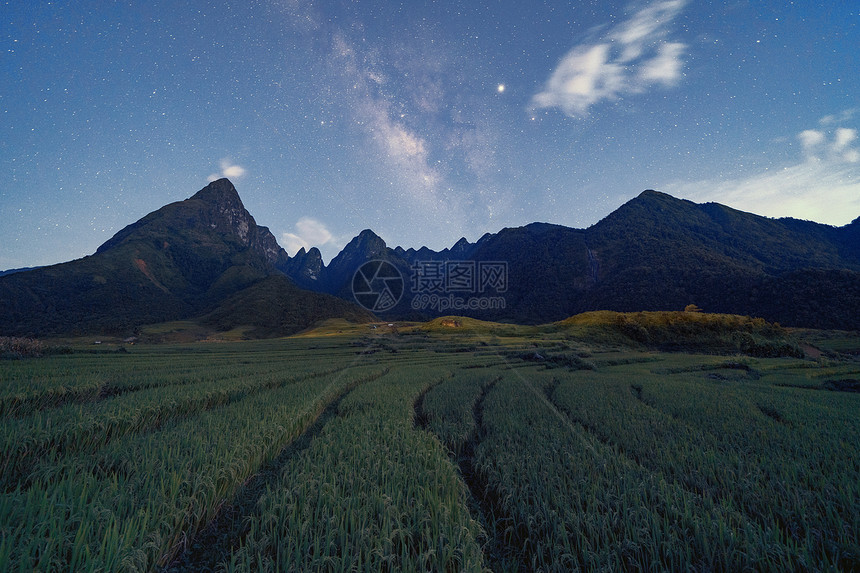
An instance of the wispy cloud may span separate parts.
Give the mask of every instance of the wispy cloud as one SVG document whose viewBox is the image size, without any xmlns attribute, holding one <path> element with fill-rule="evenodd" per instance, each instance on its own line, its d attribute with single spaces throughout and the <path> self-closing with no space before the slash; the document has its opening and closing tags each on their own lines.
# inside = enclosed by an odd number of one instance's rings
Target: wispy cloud
<svg viewBox="0 0 860 573">
<path fill-rule="evenodd" d="M 294 232 L 286 232 L 281 234 L 281 244 L 290 256 L 294 255 L 302 248 L 308 249 L 315 246 L 319 248 L 334 243 L 335 239 L 333 235 L 322 222 L 310 217 L 302 217 L 296 222 Z"/>
<path fill-rule="evenodd" d="M 820 125 L 824 126 L 828 126 L 847 123 L 855 118 L 860 112 L 860 108 L 850 108 L 837 114 L 833 114 L 822 117 L 819 121 Z"/>
<path fill-rule="evenodd" d="M 839 127 L 830 135 L 824 130 L 815 130 L 811 129 L 805 130 L 798 134 L 806 160 L 815 162 L 824 161 L 831 163 L 860 163 L 860 151 L 855 144 L 858 138 L 858 133 L 856 129 Z"/>
<path fill-rule="evenodd" d="M 857 128 L 835 127 L 833 121 L 822 117 L 822 129 L 806 129 L 796 135 L 803 155 L 797 162 L 775 171 L 767 170 L 745 178 L 717 181 L 676 182 L 663 187 L 664 191 L 676 196 L 698 201 L 714 201 L 757 214 L 774 217 L 791 217 L 835 225 L 845 225 L 860 215 L 860 151 Z"/>
<path fill-rule="evenodd" d="M 559 108 L 570 117 L 585 117 L 590 107 L 604 100 L 613 100 L 628 94 L 640 93 L 656 86 L 670 87 L 676 85 L 682 76 L 684 43 L 669 40 L 673 21 L 684 7 L 686 0 L 660 0 L 643 7 L 626 20 L 606 29 L 597 41 L 579 44 L 569 51 L 551 75 L 542 91 L 532 97 L 531 109 Z"/>
<path fill-rule="evenodd" d="M 246 171 L 242 166 L 232 163 L 230 159 L 225 158 L 220 160 L 220 171 L 209 175 L 207 179 L 210 182 L 223 178 L 238 179 L 245 175 Z"/>
</svg>

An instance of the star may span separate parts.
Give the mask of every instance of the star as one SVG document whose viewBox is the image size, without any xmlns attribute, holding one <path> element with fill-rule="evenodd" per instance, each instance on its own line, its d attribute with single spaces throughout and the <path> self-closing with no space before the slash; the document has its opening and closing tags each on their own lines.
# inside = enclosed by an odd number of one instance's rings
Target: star
<svg viewBox="0 0 860 573">
<path fill-rule="evenodd" d="M 499 93 L 503 93 L 505 91 L 506 87 L 504 84 L 498 84 L 497 88 L 497 92 Z"/>
</svg>

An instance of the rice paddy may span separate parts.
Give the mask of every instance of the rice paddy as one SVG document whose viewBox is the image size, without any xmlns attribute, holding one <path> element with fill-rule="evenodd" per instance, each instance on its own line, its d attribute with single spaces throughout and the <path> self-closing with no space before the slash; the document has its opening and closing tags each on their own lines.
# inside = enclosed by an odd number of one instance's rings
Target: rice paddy
<svg viewBox="0 0 860 573">
<path fill-rule="evenodd" d="M 657 352 L 598 343 L 563 332 L 499 326 L 453 332 L 420 326 L 336 328 L 269 341 L 129 346 L 123 352 L 81 351 L 0 362 L 0 444 L 0 571 L 491 571 L 743 570 L 788 571 L 851 570 L 860 567 L 860 424 L 859 362 L 846 354 L 810 359 Z"/>
</svg>

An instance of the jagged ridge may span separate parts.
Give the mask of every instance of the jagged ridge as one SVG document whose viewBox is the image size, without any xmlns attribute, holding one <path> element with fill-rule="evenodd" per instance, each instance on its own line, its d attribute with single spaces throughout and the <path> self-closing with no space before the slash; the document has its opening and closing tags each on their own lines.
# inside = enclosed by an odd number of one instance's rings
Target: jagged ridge
<svg viewBox="0 0 860 573">
<path fill-rule="evenodd" d="M 551 322 L 588 310 L 679 310 L 692 303 L 710 311 L 760 316 L 782 324 L 853 329 L 860 328 L 860 218 L 842 228 L 791 219 L 768 219 L 714 203 L 698 204 L 648 189 L 594 225 L 584 230 L 538 222 L 485 235 L 474 244 L 461 238 L 452 248 L 437 252 L 424 247 L 419 249 L 389 248 L 379 237 L 366 229 L 326 266 L 315 256 L 312 271 L 305 271 L 299 256 L 287 274 L 298 281 L 311 273 L 314 278 L 301 285 L 349 298 L 349 281 L 360 264 L 372 259 L 385 259 L 398 268 L 408 283 L 415 261 L 502 261 L 507 264 L 509 289 L 504 293 L 505 309 L 461 313 L 489 320 L 511 320 L 527 323 Z M 407 295 L 387 317 L 425 318 L 450 313 L 444 309 L 416 314 Z"/>
</svg>

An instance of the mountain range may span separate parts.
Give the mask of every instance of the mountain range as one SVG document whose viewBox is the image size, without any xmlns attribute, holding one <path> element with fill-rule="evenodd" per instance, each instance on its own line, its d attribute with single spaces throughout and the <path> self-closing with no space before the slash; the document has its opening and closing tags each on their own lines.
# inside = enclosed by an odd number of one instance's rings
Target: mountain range
<svg viewBox="0 0 860 573">
<path fill-rule="evenodd" d="M 218 330 L 249 325 L 258 336 L 290 334 L 325 318 L 342 317 L 355 321 L 372 320 L 371 309 L 380 319 L 421 319 L 448 314 L 529 324 L 557 321 L 587 310 L 681 310 L 692 303 L 705 311 L 752 315 L 789 326 L 860 330 L 860 217 L 843 228 L 799 220 L 765 218 L 714 203 L 698 204 L 648 189 L 586 230 L 539 222 L 486 234 L 473 244 L 464 239 L 445 250 L 391 248 L 371 230 L 364 230 L 325 266 L 318 248 L 302 249 L 290 258 L 267 228 L 256 224 L 230 181 L 221 178 L 188 199 L 167 205 L 119 231 L 92 255 L 76 261 L 0 276 L 0 334 L 41 336 L 94 333 L 130 333 L 144 324 L 191 318 Z M 381 295 L 386 304 L 370 305 L 366 296 L 352 296 L 358 289 Z"/>
<path fill-rule="evenodd" d="M 428 261 L 480 263 L 504 262 L 508 273 L 503 308 L 464 310 L 455 313 L 491 320 L 507 320 L 522 323 L 552 322 L 588 310 L 681 310 L 691 303 L 707 311 L 753 315 L 791 326 L 860 329 L 860 217 L 842 228 L 793 219 L 769 219 L 714 203 L 698 204 L 648 189 L 588 229 L 577 229 L 538 222 L 485 235 L 473 244 L 464 239 L 438 253 L 424 247 L 418 250 L 389 247 L 369 229 L 361 232 L 325 267 L 317 249 L 300 250 L 283 270 L 301 287 L 346 297 L 350 279 L 361 262 L 376 259 L 388 261 L 412 282 Z M 397 316 L 453 314 L 448 311 L 415 313 L 407 295 L 391 312 Z"/>
</svg>

